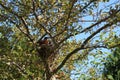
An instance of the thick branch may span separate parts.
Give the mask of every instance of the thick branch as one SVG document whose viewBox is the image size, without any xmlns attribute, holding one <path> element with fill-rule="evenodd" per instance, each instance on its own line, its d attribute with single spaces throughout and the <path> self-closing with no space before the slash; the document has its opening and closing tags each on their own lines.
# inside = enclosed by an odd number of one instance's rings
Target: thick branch
<svg viewBox="0 0 120 80">
<path fill-rule="evenodd" d="M 54 50 L 58 50 L 64 45 L 62 43 L 68 39 L 72 36 L 74 35 L 69 35 L 67 36 L 58 43 L 58 46 L 56 46 L 55 45 Z M 61 46 L 61 44 L 62 44 L 62 45 Z"/>
<path fill-rule="evenodd" d="M 68 26 L 66 25 L 68 24 L 71 12 L 76 1 L 77 0 L 74 0 L 70 3 L 72 3 L 69 11 L 68 16 L 64 25 L 64 26 Z M 87 5 L 83 7 L 80 11 L 81 12 L 93 2 L 95 0 L 91 1 L 87 4 Z M 60 44 L 72 36 L 74 35 L 70 35 L 66 37 L 57 44 Z M 61 35 L 66 29 L 66 27 L 64 30 L 52 37 L 55 38 L 57 36 Z M 46 30 L 45 28 L 44 30 L 49 34 Z M 58 24 L 56 22 L 56 24 L 54 26 Z"/>
<path fill-rule="evenodd" d="M 20 17 L 18 14 L 11 10 L 9 8 L 3 5 L 1 2 L 0 4 L 3 8 L 6 9 L 7 11 L 15 15 L 15 16 L 17 16 L 18 18 L 21 19 L 27 31 L 27 34 L 21 30 L 19 27 L 16 27 L 30 39 L 31 42 L 33 42 L 33 39 L 31 39 L 30 35 L 28 33 L 29 33 L 28 27 L 26 21 L 24 20 L 24 18 Z M 40 26 L 45 30 L 45 32 L 50 36 L 55 45 L 57 45 L 49 30 L 49 31 L 46 29 L 46 27 L 43 26 L 43 25 L 38 22 Z M 33 6 L 35 10 L 35 4 L 33 3 Z M 12 23 L 16 24 L 12 21 Z M 34 2 L 34 1 L 33 1 Z M 37 19 L 38 20 L 38 19 Z M 18 26 L 18 25 L 17 26 Z"/>
<path fill-rule="evenodd" d="M 69 35 L 63 39 L 58 43 L 59 45 L 68 39 L 72 36 L 74 35 Z"/>
<path fill-rule="evenodd" d="M 53 72 L 54 75 L 57 71 L 58 73 L 58 69 L 59 71 L 64 65 L 69 58 L 75 53 L 82 49 L 83 48 L 77 48 L 74 50 L 66 56 L 62 62 Z"/>
<path fill-rule="evenodd" d="M 96 0 L 93 0 L 91 1 L 80 10 L 81 13 L 84 9 L 85 9 L 92 3 Z"/>
<path fill-rule="evenodd" d="M 86 49 L 85 48 L 86 43 L 87 44 L 90 39 L 91 39 L 97 34 L 104 29 L 112 25 L 113 25 L 114 22 L 110 22 L 112 23 L 107 24 L 104 26 L 100 28 L 95 32 L 88 37 L 82 44 L 81 47 L 75 49 L 66 56 L 62 62 L 53 72 L 53 75 L 55 73 L 63 67 L 66 62 L 72 55 L 76 53 L 80 50 Z"/>
<path fill-rule="evenodd" d="M 53 36 L 54 38 L 62 34 L 67 30 L 65 29 L 62 30 L 62 31 Z"/>
<path fill-rule="evenodd" d="M 69 11 L 66 21 L 67 21 L 64 26 L 66 26 L 68 24 L 71 14 L 73 7 L 76 1 L 77 0 L 74 0 L 70 3 L 72 3 L 70 8 Z"/>
<path fill-rule="evenodd" d="M 112 23 L 109 23 L 104 26 L 100 28 L 95 32 L 88 37 L 82 44 L 81 46 L 82 48 L 87 44 L 90 39 L 91 39 L 97 34 L 104 29 L 114 24 L 114 22 L 110 22 Z"/>
<path fill-rule="evenodd" d="M 20 16 L 15 12 L 9 8 L 5 6 L 1 3 L 0 4 L 6 11 L 7 11 L 18 17 L 20 19 L 21 19 L 26 29 L 27 33 L 26 33 L 22 30 L 20 29 L 19 25 L 18 25 L 13 21 L 10 19 L 9 19 L 11 23 L 15 24 L 18 29 L 25 35 L 26 35 L 33 44 L 36 49 L 37 49 L 35 44 L 29 33 L 29 31 L 26 21 L 24 20 L 25 19 Z"/>
<path fill-rule="evenodd" d="M 20 67 L 21 66 L 14 62 L 11 62 L 11 65 L 15 65 L 18 69 L 20 73 L 21 71 L 23 74 L 27 74 L 28 76 L 28 74 L 25 70 Z"/>
</svg>

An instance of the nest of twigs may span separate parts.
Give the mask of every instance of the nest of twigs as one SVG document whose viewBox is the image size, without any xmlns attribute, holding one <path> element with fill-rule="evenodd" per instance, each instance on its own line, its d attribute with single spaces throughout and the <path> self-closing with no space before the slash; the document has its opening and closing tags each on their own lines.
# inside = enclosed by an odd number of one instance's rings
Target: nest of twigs
<svg viewBox="0 0 120 80">
<path fill-rule="evenodd" d="M 50 45 L 42 45 L 40 49 L 39 50 L 39 56 L 40 56 L 42 60 L 51 60 L 51 61 L 55 59 L 56 52 L 55 54 L 54 49 L 54 47 Z"/>
</svg>

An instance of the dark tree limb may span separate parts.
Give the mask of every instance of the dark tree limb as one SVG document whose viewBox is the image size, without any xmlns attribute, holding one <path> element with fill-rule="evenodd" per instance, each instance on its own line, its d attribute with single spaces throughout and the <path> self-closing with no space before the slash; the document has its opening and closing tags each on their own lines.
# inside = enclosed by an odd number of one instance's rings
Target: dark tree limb
<svg viewBox="0 0 120 80">
<path fill-rule="evenodd" d="M 71 35 L 73 34 L 69 35 L 63 39 L 58 43 L 60 45 L 61 44 L 72 36 L 74 35 Z"/>
<path fill-rule="evenodd" d="M 104 26 L 100 28 L 95 32 L 88 37 L 82 44 L 81 46 L 82 48 L 85 47 L 88 42 L 89 40 L 90 42 L 90 38 L 91 39 L 97 34 L 101 31 L 110 26 L 114 24 L 114 22 L 110 22 L 112 23 L 107 24 Z"/>
<path fill-rule="evenodd" d="M 22 22 L 23 23 L 25 28 L 27 32 L 27 34 L 31 35 L 30 34 L 29 30 L 26 20 L 22 17 L 20 18 Z"/>
<path fill-rule="evenodd" d="M 34 17 L 35 15 L 36 20 L 38 20 L 36 12 L 35 0 L 32 0 L 33 11 Z"/>
<path fill-rule="evenodd" d="M 84 41 L 80 47 L 75 49 L 67 55 L 61 63 L 53 72 L 54 75 L 57 71 L 58 73 L 58 70 L 60 70 L 71 56 L 81 50 L 85 49 L 85 47 L 89 40 L 91 39 L 97 34 L 106 28 L 114 24 L 114 22 L 110 22 L 112 23 L 107 24 L 104 26 L 100 28 L 92 34 Z M 95 47 L 95 46 L 94 45 L 94 47 Z"/>
<path fill-rule="evenodd" d="M 1 3 L 0 4 L 4 9 L 18 17 L 23 23 L 27 31 L 27 33 L 24 32 L 18 27 L 19 30 L 23 32 L 21 33 L 24 33 L 30 40 L 31 41 L 33 42 L 33 38 L 32 40 L 29 34 L 28 35 L 29 31 L 29 30 L 26 22 L 24 18 L 18 15 L 18 14 L 11 10 L 7 7 L 5 6 Z M 47 28 L 45 27 L 41 24 L 38 22 L 39 25 L 41 25 L 39 26 L 43 28 L 46 33 L 50 36 L 55 45 L 57 45 L 57 44 L 54 39 L 49 30 L 45 29 Z M 33 4 L 34 10 L 35 8 L 35 4 Z M 38 21 L 38 16 L 37 19 Z M 13 21 L 12 22 L 15 24 Z M 33 2 L 34 2 L 34 1 L 33 0 Z"/>
<path fill-rule="evenodd" d="M 80 11 L 81 12 L 85 9 L 92 3 L 97 0 L 91 0 L 88 4 L 83 7 Z"/>
</svg>

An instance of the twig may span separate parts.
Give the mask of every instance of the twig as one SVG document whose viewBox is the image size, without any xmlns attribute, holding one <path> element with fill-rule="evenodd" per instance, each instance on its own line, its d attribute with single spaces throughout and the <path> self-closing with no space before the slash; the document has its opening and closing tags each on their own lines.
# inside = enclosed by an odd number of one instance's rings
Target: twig
<svg viewBox="0 0 120 80">
<path fill-rule="evenodd" d="M 23 23 L 25 28 L 27 32 L 27 34 L 31 35 L 30 34 L 28 27 L 26 20 L 22 17 L 20 18 L 22 22 Z"/>
<path fill-rule="evenodd" d="M 22 74 L 27 74 L 28 76 L 28 74 L 25 70 L 20 67 L 21 66 L 15 63 L 16 62 L 11 62 L 11 64 L 16 66 L 20 72 L 24 73 Z"/>
</svg>

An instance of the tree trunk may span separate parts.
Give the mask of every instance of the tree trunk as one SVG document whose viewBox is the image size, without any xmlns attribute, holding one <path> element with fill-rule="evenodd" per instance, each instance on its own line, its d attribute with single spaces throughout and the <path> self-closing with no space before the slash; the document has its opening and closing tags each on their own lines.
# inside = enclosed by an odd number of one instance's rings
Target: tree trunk
<svg viewBox="0 0 120 80">
<path fill-rule="evenodd" d="M 52 73 L 52 68 L 50 67 L 48 62 L 46 61 L 44 62 L 45 70 L 45 77 L 44 75 L 45 79 L 46 80 L 56 80 L 55 74 L 54 76 Z"/>
<path fill-rule="evenodd" d="M 42 80 L 56 80 L 56 78 L 54 74 L 52 74 L 53 69 L 51 68 L 53 67 L 51 67 L 55 57 L 55 54 L 51 46 L 49 45 L 42 45 L 39 51 L 38 50 L 39 55 L 43 61 L 45 69 L 45 75 L 43 77 L 45 78 Z"/>
<path fill-rule="evenodd" d="M 55 75 L 51 75 L 53 74 L 49 71 L 46 71 L 45 80 L 56 80 L 56 79 Z M 48 70 L 48 69 L 47 68 L 47 70 Z"/>
</svg>

